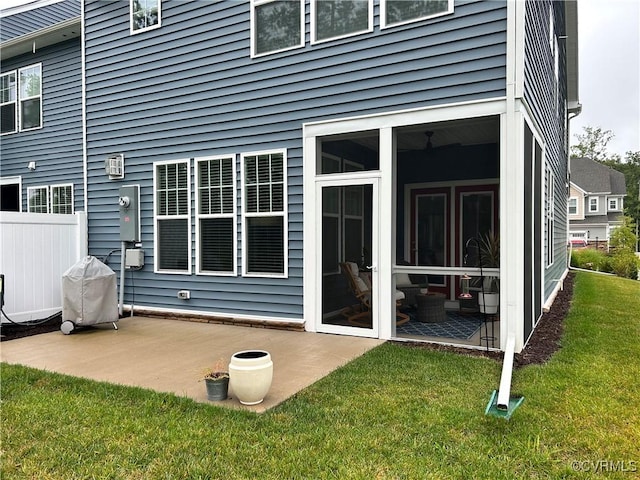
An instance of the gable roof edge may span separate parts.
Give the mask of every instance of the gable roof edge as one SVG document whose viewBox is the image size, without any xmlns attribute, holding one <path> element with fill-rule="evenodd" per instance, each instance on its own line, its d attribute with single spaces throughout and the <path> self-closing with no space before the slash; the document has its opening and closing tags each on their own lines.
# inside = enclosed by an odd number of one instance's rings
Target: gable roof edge
<svg viewBox="0 0 640 480">
<path fill-rule="evenodd" d="M 570 181 L 570 186 L 571 186 L 577 190 L 578 190 L 582 193 L 586 195 L 588 192 L 581 187 L 579 185 L 572 181 Z"/>
</svg>

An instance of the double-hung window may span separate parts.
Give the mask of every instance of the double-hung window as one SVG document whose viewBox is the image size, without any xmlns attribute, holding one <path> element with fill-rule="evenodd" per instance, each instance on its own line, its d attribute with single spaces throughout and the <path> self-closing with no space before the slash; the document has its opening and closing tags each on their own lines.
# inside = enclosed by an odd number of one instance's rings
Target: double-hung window
<svg viewBox="0 0 640 480">
<path fill-rule="evenodd" d="M 576 215 L 578 212 L 578 198 L 576 197 L 570 197 L 568 203 L 568 213 L 571 215 Z"/>
<path fill-rule="evenodd" d="M 73 214 L 73 190 L 72 185 L 68 184 L 63 185 L 51 185 L 51 213 L 66 214 Z"/>
<path fill-rule="evenodd" d="M 555 224 L 555 214 L 554 216 L 555 204 L 554 175 L 552 169 L 547 164 L 545 175 L 545 217 L 546 221 L 545 236 L 546 264 L 548 266 L 552 265 L 554 261 L 554 246 Z"/>
<path fill-rule="evenodd" d="M 598 212 L 599 208 L 599 198 L 597 197 L 589 197 L 588 202 L 589 212 L 592 213 Z"/>
<path fill-rule="evenodd" d="M 5 73 L 0 76 L 0 133 L 4 134 L 35 129 L 42 127 L 42 67 L 40 63 L 21 68 L 15 71 Z"/>
<path fill-rule="evenodd" d="M 17 75 L 16 70 L 11 72 L 5 73 L 0 76 L 0 114 L 1 134 L 10 133 L 15 133 L 17 129 Z"/>
<path fill-rule="evenodd" d="M 160 27 L 161 23 L 161 0 L 130 0 L 130 29 L 131 33 L 136 33 Z"/>
<path fill-rule="evenodd" d="M 191 233 L 190 210 L 190 189 L 189 160 L 180 160 L 154 163 L 155 246 L 155 271 L 170 273 L 191 273 L 191 254 L 190 243 Z"/>
<path fill-rule="evenodd" d="M 312 41 L 317 42 L 350 36 L 351 35 L 372 31 L 373 27 L 373 4 L 372 0 L 312 0 L 312 20 L 311 24 L 312 34 Z"/>
<path fill-rule="evenodd" d="M 27 187 L 28 208 L 28 212 L 33 213 L 49 213 L 49 186 L 37 186 L 35 187 Z"/>
<path fill-rule="evenodd" d="M 287 230 L 286 226 L 287 209 L 286 168 L 287 163 L 285 150 L 267 152 L 242 154 L 243 216 L 243 274 L 249 275 L 285 277 L 287 272 Z"/>
<path fill-rule="evenodd" d="M 236 269 L 236 256 L 235 252 L 236 240 L 235 215 L 236 210 L 235 193 L 235 155 L 196 159 L 197 208 L 196 212 L 197 218 L 196 229 L 197 247 L 196 251 L 197 263 L 197 273 L 212 274 L 224 274 L 235 275 Z"/>
<path fill-rule="evenodd" d="M 40 128 L 42 124 L 42 110 L 41 105 L 42 101 L 41 68 L 41 64 L 37 64 L 19 69 L 19 99 L 20 105 L 19 114 L 21 131 Z"/>
<path fill-rule="evenodd" d="M 251 56 L 257 56 L 304 46 L 304 5 L 303 0 L 251 0 Z"/>
<path fill-rule="evenodd" d="M 619 199 L 617 198 L 609 198 L 608 201 L 609 205 L 608 206 L 608 210 L 611 211 L 615 211 L 619 210 Z"/>
<path fill-rule="evenodd" d="M 383 28 L 426 19 L 448 14 L 453 13 L 454 9 L 453 0 L 381 0 L 381 27 Z"/>
</svg>

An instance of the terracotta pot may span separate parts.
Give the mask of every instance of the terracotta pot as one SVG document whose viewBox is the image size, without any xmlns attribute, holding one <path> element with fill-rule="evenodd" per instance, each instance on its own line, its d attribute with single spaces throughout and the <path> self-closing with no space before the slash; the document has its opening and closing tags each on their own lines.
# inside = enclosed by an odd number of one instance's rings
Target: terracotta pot
<svg viewBox="0 0 640 480">
<path fill-rule="evenodd" d="M 253 405 L 261 403 L 269 390 L 272 382 L 273 370 L 273 363 L 268 352 L 260 350 L 246 350 L 233 354 L 229 365 L 230 387 L 233 393 L 243 405 Z"/>
</svg>

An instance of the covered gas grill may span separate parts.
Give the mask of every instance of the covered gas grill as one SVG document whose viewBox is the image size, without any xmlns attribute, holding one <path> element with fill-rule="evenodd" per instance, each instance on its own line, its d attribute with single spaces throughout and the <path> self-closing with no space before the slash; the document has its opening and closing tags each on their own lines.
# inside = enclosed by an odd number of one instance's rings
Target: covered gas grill
<svg viewBox="0 0 640 480">
<path fill-rule="evenodd" d="M 117 287 L 116 275 L 113 270 L 93 256 L 87 256 L 68 269 L 62 276 L 62 287 L 63 305 L 61 331 L 65 334 L 69 334 L 78 326 L 88 326 L 103 323 L 112 323 L 115 329 L 118 329 L 116 323 L 119 319 L 118 310 Z"/>
</svg>

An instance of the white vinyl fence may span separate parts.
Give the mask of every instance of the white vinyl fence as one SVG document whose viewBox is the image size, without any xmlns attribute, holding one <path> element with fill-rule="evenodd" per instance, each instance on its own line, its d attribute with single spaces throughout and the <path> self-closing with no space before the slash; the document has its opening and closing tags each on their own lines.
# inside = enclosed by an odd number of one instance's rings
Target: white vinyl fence
<svg viewBox="0 0 640 480">
<path fill-rule="evenodd" d="M 62 310 L 62 274 L 83 257 L 87 255 L 87 216 L 83 211 L 72 215 L 5 212 L 0 212 L 0 273 L 4 275 L 4 311 L 11 320 L 18 322 L 43 319 Z M 2 314 L 1 322 L 8 322 Z"/>
</svg>

